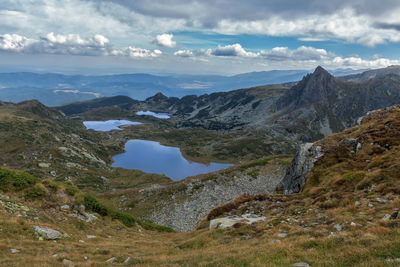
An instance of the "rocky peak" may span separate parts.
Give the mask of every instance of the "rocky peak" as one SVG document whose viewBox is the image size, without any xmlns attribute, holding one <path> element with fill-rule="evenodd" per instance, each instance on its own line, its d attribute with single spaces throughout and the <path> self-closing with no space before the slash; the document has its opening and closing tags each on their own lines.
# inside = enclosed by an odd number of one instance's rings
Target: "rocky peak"
<svg viewBox="0 0 400 267">
<path fill-rule="evenodd" d="M 160 92 L 159 92 L 153 96 L 146 99 L 146 101 L 148 101 L 159 102 L 164 101 L 168 99 L 169 98 Z"/>
<path fill-rule="evenodd" d="M 319 66 L 314 70 L 313 74 L 314 76 L 319 75 L 331 76 L 328 71 L 323 68 L 324 67 Z"/>
<path fill-rule="evenodd" d="M 320 66 L 318 66 L 313 73 L 305 76 L 299 83 L 294 86 L 284 95 L 278 100 L 276 106 L 278 110 L 290 105 L 293 104 L 297 107 L 306 106 L 315 103 L 326 102 L 328 98 L 332 95 L 336 95 L 336 89 L 339 87 L 336 85 L 337 81 L 336 78 L 330 74 L 330 73 Z"/>
</svg>

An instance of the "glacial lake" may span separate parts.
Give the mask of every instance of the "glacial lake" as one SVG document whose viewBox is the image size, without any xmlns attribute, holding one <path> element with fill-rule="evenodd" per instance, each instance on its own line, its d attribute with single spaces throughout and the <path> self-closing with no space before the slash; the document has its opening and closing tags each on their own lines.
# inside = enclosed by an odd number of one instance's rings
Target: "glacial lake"
<svg viewBox="0 0 400 267">
<path fill-rule="evenodd" d="M 170 117 L 170 115 L 166 113 L 157 113 L 150 111 L 140 111 L 136 112 L 136 115 L 146 115 L 155 117 L 161 119 L 169 119 Z"/>
<path fill-rule="evenodd" d="M 205 164 L 189 161 L 184 158 L 179 148 L 175 147 L 164 146 L 157 142 L 151 141 L 134 139 L 127 142 L 125 146 L 125 152 L 117 155 L 113 157 L 114 162 L 111 167 L 116 167 L 128 169 L 136 169 L 148 173 L 163 174 L 175 181 L 183 179 L 190 176 L 209 173 L 230 167 L 232 164 L 215 163 Z"/>
<path fill-rule="evenodd" d="M 143 123 L 138 122 L 134 122 L 126 120 L 109 120 L 107 121 L 85 121 L 83 122 L 84 126 L 88 129 L 92 129 L 96 131 L 105 131 L 118 130 L 122 130 L 120 126 L 131 125 L 139 125 Z"/>
</svg>

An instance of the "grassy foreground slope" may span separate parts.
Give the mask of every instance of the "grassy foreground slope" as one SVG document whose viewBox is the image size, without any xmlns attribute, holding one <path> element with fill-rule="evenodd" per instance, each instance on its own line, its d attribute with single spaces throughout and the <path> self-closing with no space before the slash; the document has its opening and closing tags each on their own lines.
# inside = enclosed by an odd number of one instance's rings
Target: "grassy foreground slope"
<svg viewBox="0 0 400 267">
<path fill-rule="evenodd" d="M 251 226 L 238 224 L 230 229 L 209 230 L 207 219 L 203 224 L 203 228 L 189 233 L 167 233 L 144 229 L 140 224 L 134 227 L 128 227 L 109 216 L 98 219 L 95 224 L 84 222 L 75 223 L 75 219 L 59 211 L 52 217 L 45 213 L 59 208 L 62 202 L 54 201 L 54 207 L 49 207 L 45 198 L 30 197 L 26 190 L 6 192 L 12 203 L 19 203 L 40 214 L 31 219 L 24 217 L 23 208 L 19 215 L 0 205 L 0 238 L 0 264 L 10 266 L 26 266 L 31 265 L 54 266 L 67 259 L 77 266 L 93 265 L 98 266 L 108 266 L 107 260 L 115 256 L 115 265 L 167 266 L 288 266 L 297 262 L 306 262 L 312 266 L 398 266 L 400 259 L 400 234 L 399 230 L 400 186 L 399 182 L 400 166 L 398 159 L 400 155 L 400 106 L 375 112 L 365 117 L 361 125 L 326 138 L 316 144 L 321 146 L 324 156 L 319 159 L 308 176 L 303 193 L 291 195 L 263 195 L 239 197 L 236 201 L 215 209 L 208 216 L 208 220 L 219 217 L 250 212 L 265 215 L 266 221 Z M 32 233 L 32 225 L 49 225 L 69 235 L 56 242 L 38 240 Z M 50 188 L 41 182 L 40 187 L 50 195 Z M 19 249 L 19 253 L 12 254 L 10 249 Z M 96 238 L 86 236 L 95 234 Z M 129 261 L 124 263 L 129 256 Z"/>
</svg>

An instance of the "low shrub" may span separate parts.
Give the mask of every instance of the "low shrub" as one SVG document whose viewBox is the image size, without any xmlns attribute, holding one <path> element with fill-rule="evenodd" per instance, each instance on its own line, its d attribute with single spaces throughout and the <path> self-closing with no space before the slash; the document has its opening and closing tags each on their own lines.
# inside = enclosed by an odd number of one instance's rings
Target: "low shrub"
<svg viewBox="0 0 400 267">
<path fill-rule="evenodd" d="M 343 175 L 343 179 L 347 182 L 357 182 L 362 180 L 365 176 L 366 175 L 365 172 L 359 171 L 357 172 L 349 172 Z"/>
<path fill-rule="evenodd" d="M 26 192 L 25 197 L 32 200 L 37 200 L 42 199 L 47 196 L 47 192 L 42 188 L 38 186 L 34 186 L 36 187 L 29 188 Z"/>
<path fill-rule="evenodd" d="M 328 200 L 319 204 L 319 207 L 325 209 L 330 209 L 339 207 L 339 201 L 335 199 L 331 199 L 333 200 Z"/>
<path fill-rule="evenodd" d="M 76 187 L 70 183 L 64 183 L 65 193 L 69 195 L 69 196 L 73 196 L 78 192 L 78 188 Z"/>
<path fill-rule="evenodd" d="M 99 203 L 97 199 L 90 195 L 85 195 L 84 198 L 84 205 L 86 209 L 97 213 L 103 216 L 111 215 L 110 214 L 109 209 L 104 206 L 103 204 Z"/>
<path fill-rule="evenodd" d="M 172 228 L 155 224 L 150 222 L 145 222 L 138 220 L 133 216 L 129 214 L 118 211 L 113 210 L 106 207 L 102 204 L 95 198 L 88 194 L 84 196 L 84 201 L 83 203 L 86 209 L 97 213 L 103 216 L 110 216 L 114 220 L 118 220 L 126 226 L 129 227 L 133 227 L 137 223 L 145 229 L 148 230 L 154 230 L 166 232 L 175 232 Z"/>
<path fill-rule="evenodd" d="M 20 191 L 25 189 L 33 185 L 37 182 L 37 178 L 34 177 L 26 173 L 22 172 L 13 171 L 5 169 L 0 168 L 0 190 L 5 191 L 3 192 L 12 191 Z"/>
</svg>

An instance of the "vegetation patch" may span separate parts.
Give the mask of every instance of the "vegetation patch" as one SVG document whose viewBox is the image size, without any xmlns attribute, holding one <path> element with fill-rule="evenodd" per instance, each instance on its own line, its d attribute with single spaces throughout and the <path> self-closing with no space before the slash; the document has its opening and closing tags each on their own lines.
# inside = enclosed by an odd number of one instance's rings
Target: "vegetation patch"
<svg viewBox="0 0 400 267">
<path fill-rule="evenodd" d="M 166 232 L 176 232 L 172 228 L 155 224 L 154 223 L 141 221 L 129 214 L 114 210 L 107 207 L 100 203 L 97 199 L 90 195 L 86 194 L 84 197 L 84 206 L 89 210 L 97 213 L 103 216 L 110 216 L 113 220 L 118 220 L 126 226 L 128 227 L 132 227 L 138 224 L 147 230 L 154 230 Z"/>
<path fill-rule="evenodd" d="M 27 188 L 26 195 L 25 193 L 26 198 L 33 200 L 39 200 L 45 198 L 48 194 L 42 187 L 38 186 L 35 186 L 28 189 Z"/>
<path fill-rule="evenodd" d="M 358 182 L 362 180 L 366 175 L 365 172 L 359 171 L 355 172 L 347 172 L 347 173 L 343 175 L 343 179 L 347 182 Z"/>
<path fill-rule="evenodd" d="M 1 168 L 0 169 L 0 190 L 5 191 L 3 192 L 12 191 L 20 191 L 25 189 L 33 185 L 37 182 L 37 178 L 34 177 L 26 173 L 17 171 L 13 171 Z"/>
</svg>

